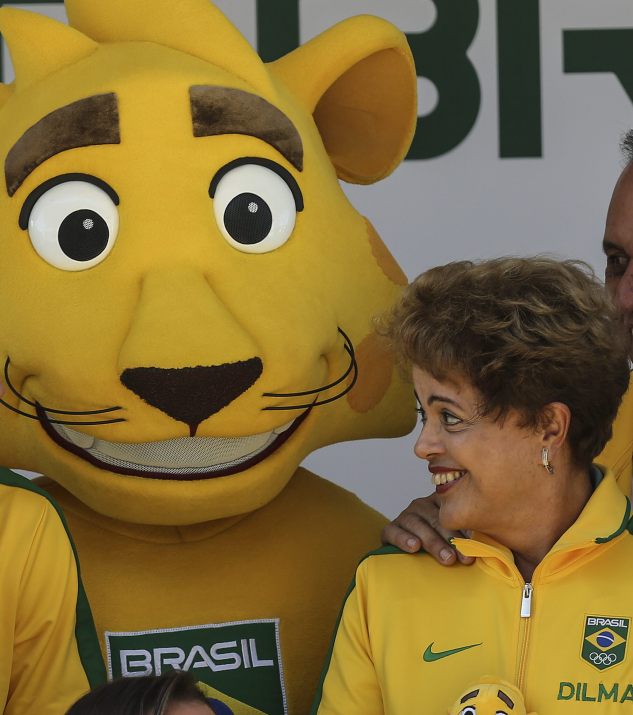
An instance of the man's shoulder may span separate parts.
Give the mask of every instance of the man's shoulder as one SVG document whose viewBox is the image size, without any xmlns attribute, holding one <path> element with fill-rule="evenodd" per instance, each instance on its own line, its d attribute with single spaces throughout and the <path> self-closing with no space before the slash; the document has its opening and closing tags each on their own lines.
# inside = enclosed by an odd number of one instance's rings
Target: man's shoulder
<svg viewBox="0 0 633 715">
<path fill-rule="evenodd" d="M 624 396 L 614 423 L 611 438 L 601 453 L 595 458 L 595 462 L 609 468 L 614 474 L 622 491 L 626 494 L 630 494 L 633 452 L 633 385 L 630 385 Z"/>
</svg>

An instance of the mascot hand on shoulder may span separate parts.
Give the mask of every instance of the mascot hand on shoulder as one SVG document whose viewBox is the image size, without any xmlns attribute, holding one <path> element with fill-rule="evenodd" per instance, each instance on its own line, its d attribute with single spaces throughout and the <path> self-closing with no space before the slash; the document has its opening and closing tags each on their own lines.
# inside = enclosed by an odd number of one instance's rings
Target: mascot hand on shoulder
<svg viewBox="0 0 633 715">
<path fill-rule="evenodd" d="M 0 9 L 0 29 L 14 59 L 16 81 L 0 88 L 0 146 L 4 162 L 0 256 L 0 356 L 8 389 L 1 409 L 0 456 L 4 463 L 40 472 L 67 515 L 109 671 L 113 677 L 159 673 L 168 668 L 188 668 L 216 694 L 224 694 L 235 713 L 304 713 L 311 699 L 340 602 L 357 558 L 378 541 L 382 518 L 350 494 L 298 467 L 309 452 L 335 441 L 406 434 L 414 422 L 412 394 L 372 330 L 371 318 L 393 303 L 406 279 L 370 224 L 349 204 L 337 180 L 371 184 L 389 174 L 403 160 L 416 120 L 415 71 L 405 37 L 389 23 L 369 16 L 346 20 L 274 63 L 265 64 L 209 0 L 66 0 L 70 26 L 17 9 Z"/>
<path fill-rule="evenodd" d="M 517 687 L 506 681 L 492 676 L 483 676 L 478 683 L 470 685 L 461 693 L 456 702 L 448 712 L 448 715 L 538 715 L 534 712 L 527 713 L 523 695 Z"/>
</svg>

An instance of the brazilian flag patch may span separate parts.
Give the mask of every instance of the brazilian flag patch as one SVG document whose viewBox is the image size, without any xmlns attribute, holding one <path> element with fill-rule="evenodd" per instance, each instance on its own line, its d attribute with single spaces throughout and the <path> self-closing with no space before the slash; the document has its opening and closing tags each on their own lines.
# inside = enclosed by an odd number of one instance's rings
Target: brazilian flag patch
<svg viewBox="0 0 633 715">
<path fill-rule="evenodd" d="M 616 666 L 625 660 L 630 622 L 630 618 L 609 616 L 590 615 L 585 617 L 581 655 L 582 659 L 600 671 Z"/>
</svg>

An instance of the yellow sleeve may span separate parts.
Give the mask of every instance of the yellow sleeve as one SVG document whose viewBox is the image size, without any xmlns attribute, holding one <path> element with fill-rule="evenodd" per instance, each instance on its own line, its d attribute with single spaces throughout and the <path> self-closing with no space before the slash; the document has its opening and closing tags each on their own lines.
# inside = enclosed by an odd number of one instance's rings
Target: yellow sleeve
<svg viewBox="0 0 633 715">
<path fill-rule="evenodd" d="M 312 710 L 312 715 L 383 715 L 383 704 L 380 686 L 374 666 L 367 623 L 365 567 L 368 561 L 363 561 L 357 569 L 356 577 L 345 600 L 336 630 L 329 658 L 324 667 L 321 685 Z"/>
<path fill-rule="evenodd" d="M 32 542 L 25 548 L 23 561 L 15 566 L 21 568 L 18 581 L 11 672 L 4 715 L 25 715 L 29 713 L 40 715 L 61 715 L 80 696 L 89 690 L 89 682 L 80 657 L 76 634 L 79 581 L 75 557 L 65 529 L 57 512 L 45 499 L 41 499 L 42 511 L 32 535 Z"/>
</svg>

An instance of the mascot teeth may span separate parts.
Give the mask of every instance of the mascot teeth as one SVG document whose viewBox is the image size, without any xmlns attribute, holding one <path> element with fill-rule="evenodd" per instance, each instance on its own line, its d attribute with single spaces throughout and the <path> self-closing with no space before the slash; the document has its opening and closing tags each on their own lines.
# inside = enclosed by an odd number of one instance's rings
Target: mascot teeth
<svg viewBox="0 0 633 715">
<path fill-rule="evenodd" d="M 58 433 L 77 446 L 86 450 L 90 450 L 93 446 L 95 442 L 95 438 L 93 436 L 82 433 L 60 425 L 59 428 Z"/>
<path fill-rule="evenodd" d="M 109 465 L 145 472 L 159 471 L 176 475 L 202 473 L 230 468 L 252 459 L 272 445 L 278 436 L 287 432 L 299 420 L 294 420 L 271 431 L 250 436 L 213 438 L 214 437 L 184 437 L 152 442 L 138 443 L 113 442 L 95 438 L 59 424 L 50 425 L 61 439 L 86 452 L 92 458 Z"/>
<path fill-rule="evenodd" d="M 274 429 L 273 432 L 276 434 L 281 434 L 287 431 L 292 425 L 294 421 L 292 419 L 291 421 L 286 424 L 285 424 Z"/>
</svg>

